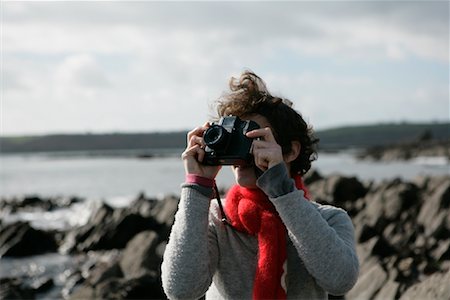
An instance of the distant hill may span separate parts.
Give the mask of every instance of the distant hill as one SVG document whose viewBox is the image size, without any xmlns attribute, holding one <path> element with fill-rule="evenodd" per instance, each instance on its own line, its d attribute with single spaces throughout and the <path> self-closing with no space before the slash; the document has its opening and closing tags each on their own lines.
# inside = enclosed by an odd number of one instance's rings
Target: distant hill
<svg viewBox="0 0 450 300">
<path fill-rule="evenodd" d="M 0 151 L 4 153 L 19 152 L 37 152 L 60 151 L 81 151 L 104 150 L 121 150 L 144 149 L 154 149 L 183 148 L 186 143 L 186 132 L 170 132 L 166 133 L 125 133 L 103 134 L 67 134 L 36 136 L 6 137 L 0 138 Z"/>
<path fill-rule="evenodd" d="M 392 123 L 390 124 L 383 124 L 342 127 L 319 131 L 315 134 L 320 138 L 319 148 L 323 150 L 336 150 L 350 148 L 364 148 L 378 146 L 385 146 L 414 141 L 418 139 L 422 139 L 423 135 L 428 135 L 428 139 L 433 140 L 446 140 L 450 139 L 450 123 L 402 123 L 398 124 Z"/>
<path fill-rule="evenodd" d="M 0 137 L 0 153 L 14 153 L 60 151 L 78 151 L 111 150 L 151 149 L 155 151 L 162 149 L 174 148 L 183 149 L 186 144 L 186 131 L 157 133 L 124 133 L 102 134 L 67 134 L 36 136 Z M 424 134 L 436 139 L 450 139 L 450 123 L 430 123 L 418 124 L 402 123 L 400 124 L 382 124 L 340 127 L 316 132 L 316 136 L 320 139 L 319 150 L 324 151 L 352 148 L 365 148 L 375 146 L 382 146 L 419 139 Z"/>
</svg>

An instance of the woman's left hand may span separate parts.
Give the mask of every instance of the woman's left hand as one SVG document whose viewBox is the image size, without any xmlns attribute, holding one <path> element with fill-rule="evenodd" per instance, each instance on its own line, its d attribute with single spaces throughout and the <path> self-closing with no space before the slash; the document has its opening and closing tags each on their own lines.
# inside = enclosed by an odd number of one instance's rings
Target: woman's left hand
<svg viewBox="0 0 450 300">
<path fill-rule="evenodd" d="M 252 146 L 252 153 L 254 157 L 255 163 L 256 166 L 263 171 L 265 171 L 270 168 L 284 161 L 281 147 L 276 141 L 270 128 L 271 127 L 266 127 L 250 131 L 245 135 L 248 137 L 254 139 Z"/>
</svg>

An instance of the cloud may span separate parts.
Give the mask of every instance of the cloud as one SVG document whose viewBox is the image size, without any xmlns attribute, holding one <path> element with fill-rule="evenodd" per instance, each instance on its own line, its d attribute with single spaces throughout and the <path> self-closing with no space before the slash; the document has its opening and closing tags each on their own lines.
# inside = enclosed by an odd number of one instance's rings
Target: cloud
<svg viewBox="0 0 450 300">
<path fill-rule="evenodd" d="M 226 40 L 228 46 L 234 48 L 243 45 L 265 45 L 286 39 L 296 41 L 296 45 L 307 53 L 322 53 L 326 55 L 345 52 L 354 49 L 355 53 L 367 47 L 377 46 L 382 47 L 404 46 L 415 54 L 438 59 L 448 60 L 447 43 L 442 37 L 448 24 L 448 5 L 443 2 L 422 3 L 408 2 L 363 3 L 359 2 L 331 3 L 289 2 L 281 4 L 268 2 L 257 3 L 251 2 L 180 3 L 148 2 L 127 3 L 123 2 L 76 2 L 26 3 L 6 2 L 5 7 L 5 38 L 10 39 L 10 44 L 6 49 L 53 52 L 78 51 L 85 45 L 89 45 L 89 49 L 106 53 L 113 51 L 134 51 L 138 49 L 147 49 L 153 37 L 160 35 L 176 38 L 180 32 L 197 39 L 197 43 L 206 44 L 212 35 Z M 9 34 L 18 36 L 13 38 Z"/>
<path fill-rule="evenodd" d="M 429 91 L 412 100 L 423 101 L 425 94 L 438 107 L 445 105 L 441 92 L 448 84 L 449 28 L 448 3 L 394 2 L 212 2 L 3 2 L 3 27 L 4 87 L 3 92 L 4 132 L 110 130 L 159 130 L 186 129 L 202 123 L 209 115 L 208 105 L 226 89 L 228 78 L 248 67 L 265 78 L 271 90 L 292 98 L 319 127 L 365 119 L 370 121 L 391 117 L 374 107 L 370 110 L 360 106 L 361 101 L 380 101 L 384 98 L 403 105 L 407 96 L 404 92 L 408 77 L 420 89 Z M 435 117 L 432 107 L 429 112 L 409 110 L 405 118 L 414 119 L 419 113 Z M 38 126 L 31 126 L 19 120 L 30 118 L 39 111 Z M 353 107 L 361 109 L 357 116 L 344 116 L 344 110 Z M 427 66 L 428 73 L 422 72 L 420 63 Z M 432 77 L 436 85 L 429 83 Z"/>
<path fill-rule="evenodd" d="M 79 55 L 68 56 L 57 68 L 55 75 L 55 80 L 57 80 L 58 84 L 76 88 L 103 88 L 109 86 L 109 81 L 106 73 L 92 55 L 83 54 Z"/>
</svg>

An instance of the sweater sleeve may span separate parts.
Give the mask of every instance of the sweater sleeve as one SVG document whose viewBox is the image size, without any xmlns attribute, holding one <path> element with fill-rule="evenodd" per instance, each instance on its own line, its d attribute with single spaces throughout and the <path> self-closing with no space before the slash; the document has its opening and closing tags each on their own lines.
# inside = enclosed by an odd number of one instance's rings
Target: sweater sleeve
<svg viewBox="0 0 450 300">
<path fill-rule="evenodd" d="M 200 191 L 190 186 L 184 186 L 181 192 L 181 196 L 179 205 L 166 249 L 163 258 L 161 269 L 162 284 L 165 292 L 169 299 L 191 299 L 198 298 L 204 295 L 211 284 L 213 275 L 217 266 L 218 256 L 217 238 L 213 227 L 208 225 L 208 217 L 209 213 L 210 199 Z"/>
<path fill-rule="evenodd" d="M 285 171 L 280 171 L 280 166 L 275 166 L 272 173 L 270 169 L 264 173 L 258 181 L 258 185 L 269 197 L 275 206 L 288 231 L 289 236 L 293 243 L 308 272 L 314 277 L 317 283 L 326 291 L 334 295 L 343 295 L 351 289 L 358 279 L 359 264 L 355 248 L 354 228 L 350 218 L 344 210 L 330 206 L 319 205 L 304 198 L 304 192 L 295 188 L 293 180 L 289 178 L 286 167 L 282 167 Z M 288 189 L 289 185 L 293 188 Z"/>
</svg>

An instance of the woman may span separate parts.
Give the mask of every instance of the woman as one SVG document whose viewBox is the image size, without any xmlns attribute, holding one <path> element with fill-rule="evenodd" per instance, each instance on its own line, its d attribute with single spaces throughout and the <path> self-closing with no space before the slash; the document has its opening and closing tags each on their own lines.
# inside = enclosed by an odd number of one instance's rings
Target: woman
<svg viewBox="0 0 450 300">
<path fill-rule="evenodd" d="M 254 120 L 261 128 L 245 133 L 248 138 L 254 139 L 251 150 L 254 158 L 254 166 L 232 166 L 236 183 L 227 194 L 223 211 L 214 198 L 214 180 L 221 167 L 202 164 L 205 155 L 203 134 L 209 127 L 208 123 L 188 133 L 188 145 L 182 156 L 186 173 L 186 181 L 182 187 L 180 202 L 162 264 L 162 282 L 167 296 L 172 299 L 193 299 L 201 297 L 227 299 L 281 299 L 285 298 L 306 299 L 328 299 L 328 294 L 342 295 L 351 289 L 357 279 L 359 267 L 355 249 L 353 224 L 344 210 L 329 206 L 320 205 L 310 200 L 301 178 L 310 168 L 315 155 L 315 145 L 317 141 L 301 116 L 291 107 L 292 103 L 271 95 L 262 80 L 254 73 L 244 72 L 238 80 L 232 78 L 229 92 L 218 101 L 218 116 L 234 115 L 244 120 Z M 225 217 L 229 222 L 222 222 Z"/>
</svg>

